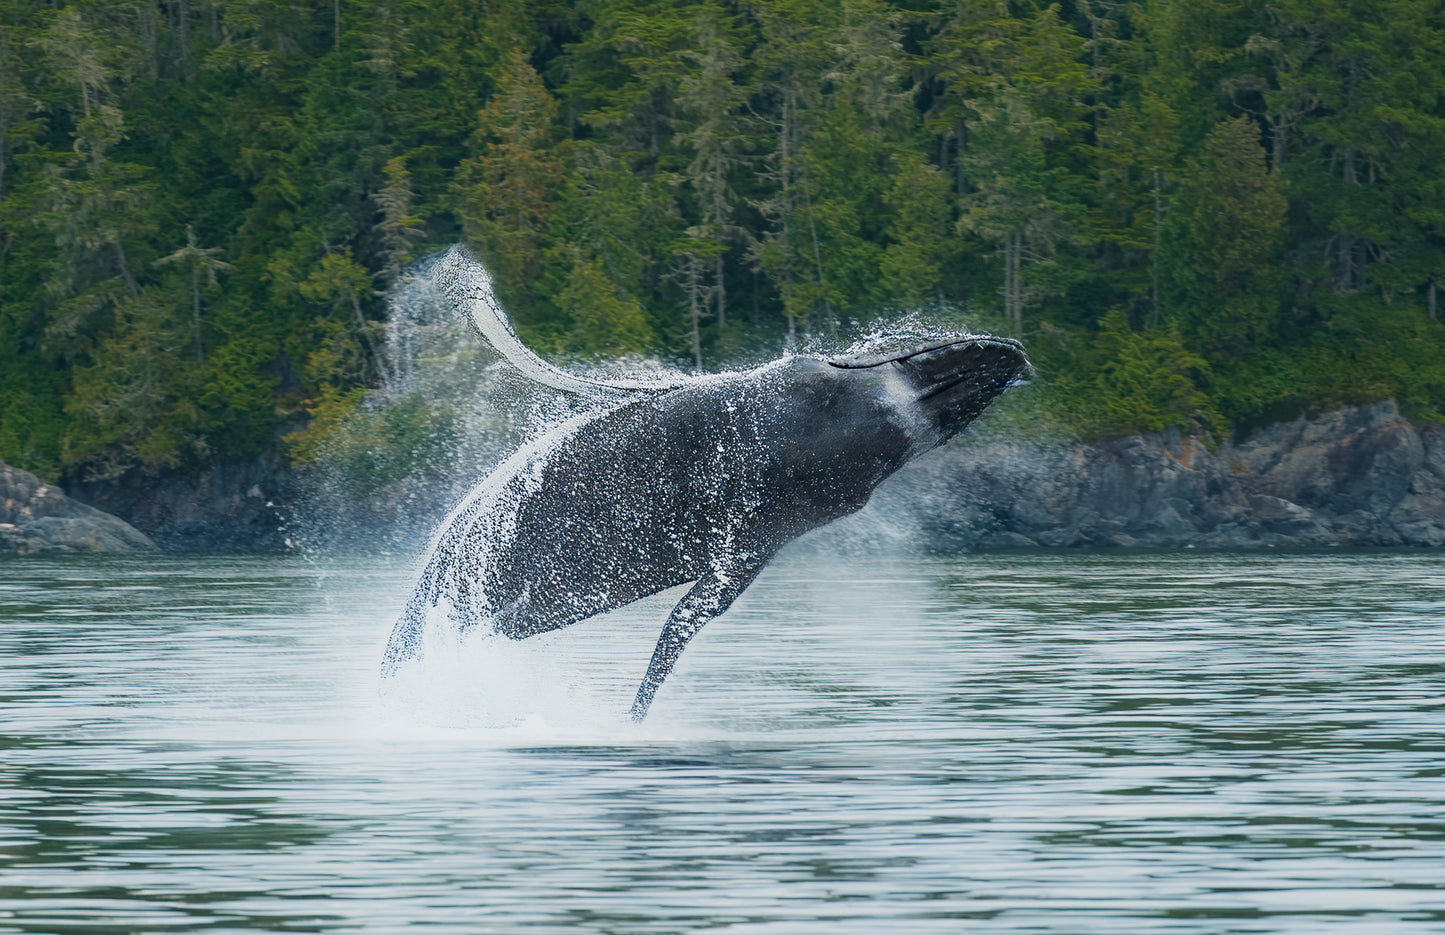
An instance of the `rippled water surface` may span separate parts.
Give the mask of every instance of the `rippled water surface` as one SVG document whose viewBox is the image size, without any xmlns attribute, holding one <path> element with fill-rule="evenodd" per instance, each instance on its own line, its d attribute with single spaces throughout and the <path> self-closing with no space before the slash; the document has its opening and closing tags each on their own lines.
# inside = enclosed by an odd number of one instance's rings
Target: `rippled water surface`
<svg viewBox="0 0 1445 935">
<path fill-rule="evenodd" d="M 406 560 L 205 557 L 17 559 L 0 563 L 0 932 L 365 931 L 623 933 L 1130 932 L 1445 932 L 1445 557 L 1438 553 L 1291 555 L 1037 554 L 867 557 L 795 549 L 773 564 L 729 613 L 698 636 L 641 728 L 624 716 L 668 604 L 666 597 L 524 644 L 464 643 L 382 702 L 375 689 L 380 649 L 413 575 Z"/>
</svg>

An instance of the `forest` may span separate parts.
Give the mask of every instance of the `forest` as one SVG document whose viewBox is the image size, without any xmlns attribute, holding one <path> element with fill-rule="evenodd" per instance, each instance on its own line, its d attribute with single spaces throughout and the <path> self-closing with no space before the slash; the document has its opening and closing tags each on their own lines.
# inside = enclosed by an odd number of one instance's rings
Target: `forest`
<svg viewBox="0 0 1445 935">
<path fill-rule="evenodd" d="M 638 353 L 687 369 L 713 369 L 904 316 L 1021 337 L 1039 370 L 1036 418 L 1081 438 L 1177 427 L 1218 440 L 1281 417 L 1392 397 L 1411 419 L 1445 420 L 1445 6 L 1438 0 L 955 0 L 323 0 L 0 0 L 0 458 L 52 480 L 113 478 L 145 467 L 197 472 L 210 463 L 315 455 L 317 438 L 386 380 L 385 296 L 416 260 L 460 241 L 485 260 L 524 339 L 559 363 Z"/>
</svg>

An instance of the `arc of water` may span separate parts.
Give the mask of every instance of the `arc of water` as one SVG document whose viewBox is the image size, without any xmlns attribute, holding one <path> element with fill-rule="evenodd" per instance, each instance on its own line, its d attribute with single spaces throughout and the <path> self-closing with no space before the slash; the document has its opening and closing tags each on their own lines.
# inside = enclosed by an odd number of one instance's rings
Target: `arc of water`
<svg viewBox="0 0 1445 935">
<path fill-rule="evenodd" d="M 568 373 L 548 363 L 526 347 L 515 332 L 495 295 L 491 279 L 486 269 L 458 244 L 451 248 L 435 276 L 441 287 L 488 343 L 512 365 L 532 380 L 560 391 L 594 398 L 616 400 L 620 395 L 640 392 L 659 393 L 681 386 L 685 380 L 663 377 L 653 380 L 621 379 L 598 380 Z"/>
</svg>

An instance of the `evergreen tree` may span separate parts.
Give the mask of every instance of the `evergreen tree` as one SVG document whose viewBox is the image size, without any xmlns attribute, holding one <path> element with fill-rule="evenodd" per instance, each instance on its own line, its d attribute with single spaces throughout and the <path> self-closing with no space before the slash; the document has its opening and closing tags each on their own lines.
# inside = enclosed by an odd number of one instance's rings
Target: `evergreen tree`
<svg viewBox="0 0 1445 935">
<path fill-rule="evenodd" d="M 173 253 L 156 261 L 157 265 L 180 265 L 188 268 L 190 283 L 190 293 L 195 355 L 198 361 L 204 358 L 201 309 L 202 278 L 212 290 L 218 286 L 217 273 L 231 269 L 231 265 L 217 258 L 221 248 L 203 248 L 198 246 L 192 225 L 186 224 L 186 245 Z"/>
<path fill-rule="evenodd" d="M 1221 122 L 1206 140 L 1203 153 L 1191 162 L 1167 234 L 1170 247 L 1167 311 L 1193 345 L 1216 359 L 1236 357 L 1271 340 L 1279 307 L 1279 251 L 1285 231 L 1286 203 L 1278 181 L 1268 170 L 1258 126 L 1248 117 L 1240 117 Z"/>
<path fill-rule="evenodd" d="M 499 80 L 496 94 L 479 115 L 473 139 L 474 155 L 458 167 L 455 202 L 466 234 L 477 246 L 506 293 L 526 311 L 532 293 L 529 285 L 539 277 L 547 227 L 567 165 L 553 144 L 558 104 L 520 48 L 512 50 Z"/>
<path fill-rule="evenodd" d="M 694 222 L 680 251 L 690 304 L 695 364 L 702 367 L 699 331 L 703 303 L 697 287 L 706 276 L 711 278 L 707 292 L 718 328 L 726 325 L 727 281 L 725 262 L 730 246 L 738 240 L 741 232 L 733 221 L 739 200 L 732 179 L 741 169 L 743 141 L 739 115 L 746 102 L 744 86 L 735 79 L 743 62 L 720 9 L 703 5 L 692 15 L 696 51 L 681 55 L 687 67 L 678 87 L 678 107 L 690 128 L 681 134 L 683 145 L 692 157 L 678 175 L 692 195 Z"/>
<path fill-rule="evenodd" d="M 1072 271 L 1057 262 L 1057 248 L 1066 239 L 1078 239 L 1082 210 L 1078 189 L 1079 176 L 1069 163 L 1070 145 L 1084 129 L 1085 97 L 1090 88 L 1087 72 L 1078 59 L 1083 42 L 1065 29 L 1052 5 L 1031 18 L 1022 30 L 1017 53 L 1005 62 L 1010 78 L 975 106 L 980 114 L 962 159 L 972 189 L 964 194 L 959 228 L 995 245 L 1002 265 L 1003 314 L 1017 334 L 1024 332 L 1024 309 L 1045 295 L 1058 294 L 1066 287 Z"/>
</svg>

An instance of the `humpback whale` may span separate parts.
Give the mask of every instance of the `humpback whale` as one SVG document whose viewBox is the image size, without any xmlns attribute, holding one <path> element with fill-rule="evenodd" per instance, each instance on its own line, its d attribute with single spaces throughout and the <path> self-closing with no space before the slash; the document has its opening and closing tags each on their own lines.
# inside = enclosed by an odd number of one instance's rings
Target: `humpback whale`
<svg viewBox="0 0 1445 935">
<path fill-rule="evenodd" d="M 523 373 L 554 388 L 592 400 L 593 407 L 519 450 L 474 489 L 439 527 L 414 592 L 394 628 L 383 658 L 383 678 L 422 654 L 428 620 L 446 619 L 463 630 L 481 626 L 514 640 L 556 630 L 681 584 L 692 585 L 666 618 L 630 713 L 640 721 L 688 642 L 707 622 L 723 613 L 783 545 L 806 532 L 862 508 L 876 487 L 905 463 L 955 436 L 1029 368 L 1024 348 L 1015 340 L 971 333 L 908 335 L 864 343 L 837 357 L 789 356 L 745 372 L 655 379 L 593 380 L 557 370 L 532 354 L 515 335 L 494 297 L 484 269 L 456 252 L 444 262 L 444 287 L 487 340 Z"/>
</svg>

